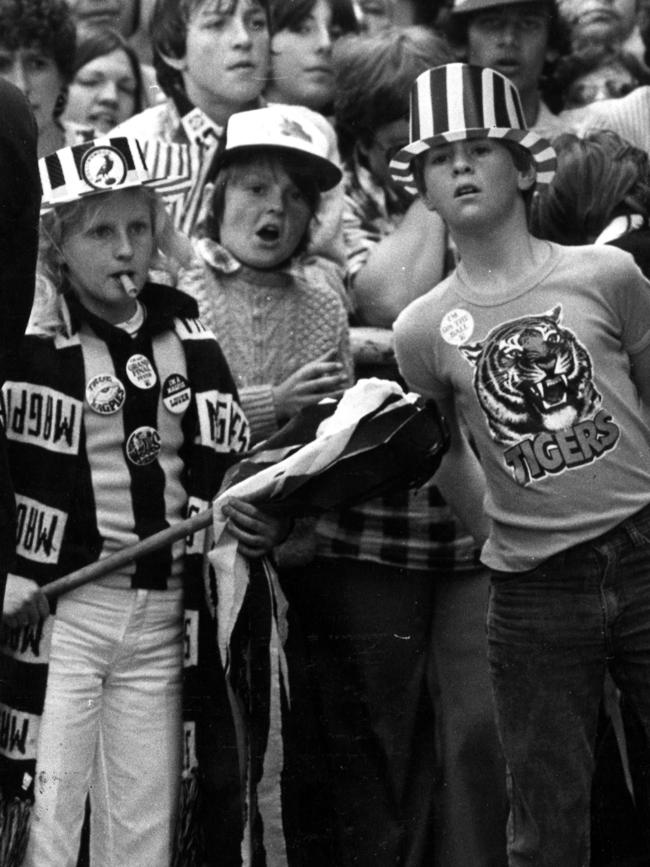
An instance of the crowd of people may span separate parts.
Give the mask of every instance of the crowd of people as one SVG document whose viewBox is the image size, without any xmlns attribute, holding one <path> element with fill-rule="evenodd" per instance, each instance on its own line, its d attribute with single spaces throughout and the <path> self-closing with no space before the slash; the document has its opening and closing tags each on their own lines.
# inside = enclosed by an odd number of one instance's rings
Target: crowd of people
<svg viewBox="0 0 650 867">
<path fill-rule="evenodd" d="M 650 848 L 650 2 L 635 0 L 0 0 L 0 167 L 2 448 L 0 458 L 0 867 L 525 867 L 648 867 Z M 252 495 L 223 496 L 242 458 L 275 454 L 308 411 L 368 378 L 436 401 L 449 431 L 449 448 L 435 476 L 320 513 L 272 508 Z M 205 516 L 214 499 L 239 558 L 217 565 Z M 60 578 L 82 570 L 92 578 L 61 589 Z M 220 582 L 223 568 L 245 583 Z"/>
</svg>

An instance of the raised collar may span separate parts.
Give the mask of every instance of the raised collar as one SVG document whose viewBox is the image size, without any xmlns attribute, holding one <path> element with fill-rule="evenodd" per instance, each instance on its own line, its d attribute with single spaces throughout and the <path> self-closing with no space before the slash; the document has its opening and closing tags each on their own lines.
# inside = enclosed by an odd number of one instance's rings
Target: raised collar
<svg viewBox="0 0 650 867">
<path fill-rule="evenodd" d="M 194 245 L 196 250 L 200 257 L 212 268 L 222 274 L 230 275 L 238 273 L 249 283 L 270 286 L 281 286 L 288 285 L 293 279 L 302 277 L 304 273 L 304 268 L 301 257 L 293 257 L 284 267 L 267 270 L 261 270 L 244 265 L 219 243 L 206 237 L 195 240 Z"/>
<path fill-rule="evenodd" d="M 147 283 L 138 297 L 146 310 L 146 315 L 142 330 L 153 336 L 169 329 L 172 325 L 175 318 L 198 318 L 198 307 L 193 298 L 173 288 L 159 284 Z M 72 292 L 67 292 L 64 297 L 68 308 L 71 333 L 77 332 L 83 323 L 88 324 L 98 337 L 108 343 L 130 341 L 131 337 L 122 329 L 97 316 L 83 306 Z"/>
</svg>

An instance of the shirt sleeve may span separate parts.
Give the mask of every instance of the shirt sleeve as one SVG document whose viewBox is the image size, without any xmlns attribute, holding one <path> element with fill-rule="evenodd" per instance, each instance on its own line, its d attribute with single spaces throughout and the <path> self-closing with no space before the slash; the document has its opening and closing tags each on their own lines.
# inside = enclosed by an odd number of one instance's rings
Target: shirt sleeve
<svg viewBox="0 0 650 867">
<path fill-rule="evenodd" d="M 436 332 L 435 320 L 430 314 L 426 296 L 407 307 L 398 317 L 394 324 L 395 352 L 399 370 L 409 388 L 425 397 L 440 400 L 450 396 L 452 392 L 451 384 L 438 376 L 435 356 L 436 348 L 434 336 Z"/>
</svg>

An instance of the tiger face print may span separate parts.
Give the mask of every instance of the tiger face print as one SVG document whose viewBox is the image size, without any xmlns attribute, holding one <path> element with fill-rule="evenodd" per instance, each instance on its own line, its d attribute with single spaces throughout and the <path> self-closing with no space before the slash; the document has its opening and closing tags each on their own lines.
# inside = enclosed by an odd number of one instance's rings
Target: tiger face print
<svg viewBox="0 0 650 867">
<path fill-rule="evenodd" d="M 527 316 L 507 322 L 493 329 L 482 342 L 459 346 L 460 351 L 474 368 L 474 387 L 494 440 L 509 447 L 524 438 L 544 431 L 553 432 L 566 429 L 575 423 L 592 417 L 601 402 L 601 396 L 593 385 L 591 363 L 588 353 L 572 332 L 560 325 L 562 308 L 559 304 L 552 310 L 536 316 Z"/>
</svg>

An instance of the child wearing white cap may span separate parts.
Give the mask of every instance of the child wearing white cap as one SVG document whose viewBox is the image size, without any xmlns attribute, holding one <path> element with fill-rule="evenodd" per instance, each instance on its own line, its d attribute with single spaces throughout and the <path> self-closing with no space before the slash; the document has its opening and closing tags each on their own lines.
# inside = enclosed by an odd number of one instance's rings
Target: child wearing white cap
<svg viewBox="0 0 650 867">
<path fill-rule="evenodd" d="M 500 734 L 511 777 L 510 865 L 581 867 L 589 862 L 589 811 L 597 717 L 606 666 L 646 731 L 650 735 L 650 435 L 650 286 L 627 253 L 605 247 L 564 247 L 534 238 L 527 229 L 526 198 L 553 176 L 554 150 L 525 126 L 516 88 L 497 71 L 452 63 L 422 74 L 412 93 L 411 141 L 393 161 L 394 175 L 408 186 L 414 181 L 428 205 L 442 215 L 458 247 L 461 262 L 452 275 L 404 311 L 395 325 L 397 357 L 403 374 L 413 389 L 439 401 L 452 429 L 452 447 L 436 479 L 446 497 L 485 542 L 481 558 L 492 570 L 492 587 L 487 619 L 489 657 Z M 471 434 L 482 463 L 478 464 L 458 427 L 461 417 Z"/>
<path fill-rule="evenodd" d="M 35 799 L 25 865 L 76 865 L 87 796 L 91 805 L 91 864 L 169 865 L 181 775 L 181 675 L 185 642 L 186 662 L 198 664 L 194 630 L 184 635 L 184 622 L 197 624 L 201 606 L 202 533 L 151 553 L 59 598 L 52 616 L 42 586 L 61 575 L 109 555 L 182 520 L 190 512 L 208 508 L 228 466 L 248 447 L 248 426 L 228 368 L 214 336 L 198 321 L 195 301 L 176 290 L 149 282 L 148 271 L 161 263 L 178 266 L 184 251 L 149 177 L 137 140 L 116 136 L 60 150 L 39 161 L 44 197 L 40 267 L 54 294 L 34 312 L 34 332 L 27 337 L 4 389 L 4 412 L 19 514 L 16 571 L 9 578 L 4 620 L 13 638 L 5 644 L 4 710 L 22 733 L 3 754 L 3 795 L 15 807 Z M 281 524 L 244 501 L 233 500 L 226 508 L 242 552 L 256 558 L 273 545 Z"/>
<path fill-rule="evenodd" d="M 337 269 L 324 258 L 306 254 L 311 219 L 317 209 L 321 193 L 334 187 L 342 177 L 339 168 L 327 158 L 327 140 L 320 130 L 289 106 L 273 106 L 232 115 L 226 128 L 226 143 L 217 174 L 205 236 L 194 244 L 204 268 L 181 277 L 180 287 L 197 297 L 201 319 L 215 332 L 228 359 L 250 427 L 253 444 L 270 435 L 302 408 L 327 397 L 338 397 L 351 382 L 352 369 L 346 311 L 343 302 L 343 285 Z"/>
</svg>

